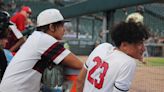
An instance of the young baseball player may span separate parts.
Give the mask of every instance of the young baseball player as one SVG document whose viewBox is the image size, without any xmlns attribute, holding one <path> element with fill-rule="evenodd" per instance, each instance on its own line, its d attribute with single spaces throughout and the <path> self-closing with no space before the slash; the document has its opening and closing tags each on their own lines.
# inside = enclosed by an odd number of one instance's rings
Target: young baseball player
<svg viewBox="0 0 164 92">
<path fill-rule="evenodd" d="M 142 61 L 143 57 L 142 56 L 143 52 L 145 51 L 144 42 L 149 36 L 149 34 L 145 26 L 144 26 L 140 23 L 128 22 L 130 23 L 122 22 L 121 23 L 114 27 L 114 28 L 111 32 L 111 37 L 116 47 L 115 47 L 108 43 L 105 43 L 101 44 L 96 48 L 93 51 L 89 56 L 82 69 L 77 82 L 77 88 L 78 92 L 126 92 L 129 90 L 133 76 L 135 71 L 136 65 L 135 59 Z"/>
<path fill-rule="evenodd" d="M 82 67 L 82 62 L 72 53 L 67 49 L 64 48 L 57 40 L 61 40 L 64 34 L 64 23 L 65 21 L 59 10 L 55 9 L 47 9 L 43 11 L 37 16 L 37 31 L 35 31 L 30 35 L 26 41 L 20 49 L 16 54 L 9 65 L 8 66 L 3 77 L 0 87 L 0 92 L 39 92 L 40 88 L 42 74 L 45 68 L 49 66 L 52 63 L 59 64 L 59 63 L 75 69 L 81 69 Z"/>
<path fill-rule="evenodd" d="M 7 38 L 8 34 L 9 25 L 12 25 L 9 20 L 10 16 L 9 15 L 6 11 L 0 11 L 0 82 L 2 78 L 4 73 L 7 66 L 7 60 L 4 50 L 4 48 L 7 42 Z"/>
</svg>

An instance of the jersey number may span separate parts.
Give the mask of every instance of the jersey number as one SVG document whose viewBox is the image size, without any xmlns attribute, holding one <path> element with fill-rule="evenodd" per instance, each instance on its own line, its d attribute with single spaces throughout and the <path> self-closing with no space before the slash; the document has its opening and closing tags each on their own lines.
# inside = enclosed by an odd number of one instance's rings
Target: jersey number
<svg viewBox="0 0 164 92">
<path fill-rule="evenodd" d="M 88 77 L 88 81 L 96 87 L 96 88 L 101 89 L 104 81 L 104 78 L 107 72 L 108 68 L 108 63 L 105 62 L 101 60 L 101 58 L 97 56 L 98 57 L 96 57 L 92 60 L 97 63 L 96 64 L 89 72 Z M 99 81 L 100 79 L 99 83 L 98 80 L 91 77 L 91 76 L 97 69 L 101 69 L 99 68 L 103 69 L 101 73 L 99 75 Z"/>
</svg>

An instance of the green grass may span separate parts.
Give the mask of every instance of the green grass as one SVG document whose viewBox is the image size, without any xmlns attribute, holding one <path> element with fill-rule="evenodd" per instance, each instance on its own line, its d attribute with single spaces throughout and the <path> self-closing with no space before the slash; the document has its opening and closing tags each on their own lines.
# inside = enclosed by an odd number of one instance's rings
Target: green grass
<svg viewBox="0 0 164 92">
<path fill-rule="evenodd" d="M 150 58 L 145 58 L 145 61 L 147 61 L 147 64 L 151 66 L 164 66 L 164 58 L 156 57 L 148 57 Z"/>
</svg>

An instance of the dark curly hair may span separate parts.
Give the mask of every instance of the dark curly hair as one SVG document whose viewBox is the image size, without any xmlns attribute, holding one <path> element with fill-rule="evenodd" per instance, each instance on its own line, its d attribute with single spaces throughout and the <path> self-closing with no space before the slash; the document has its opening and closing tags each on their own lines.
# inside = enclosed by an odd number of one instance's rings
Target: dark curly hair
<svg viewBox="0 0 164 92">
<path fill-rule="evenodd" d="M 116 46 L 117 47 L 119 47 L 120 46 L 122 42 L 134 43 L 138 43 L 146 40 L 150 37 L 150 33 L 148 31 L 147 27 L 139 23 L 131 22 L 125 23 L 127 22 L 122 22 L 118 24 L 112 28 L 111 35 L 112 40 Z"/>
</svg>

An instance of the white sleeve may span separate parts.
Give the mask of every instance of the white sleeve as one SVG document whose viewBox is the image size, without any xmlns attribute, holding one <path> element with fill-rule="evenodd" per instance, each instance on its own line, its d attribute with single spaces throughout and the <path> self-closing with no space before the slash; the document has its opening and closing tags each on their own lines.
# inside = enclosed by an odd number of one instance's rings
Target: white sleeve
<svg viewBox="0 0 164 92">
<path fill-rule="evenodd" d="M 116 92 L 127 92 L 129 90 L 131 83 L 132 79 L 133 79 L 136 67 L 136 62 L 134 61 L 130 61 L 126 63 L 122 66 L 121 72 L 120 70 L 118 77 L 115 82 L 114 86 L 115 90 L 120 90 L 118 91 L 113 91 Z"/>
<path fill-rule="evenodd" d="M 8 26 L 10 27 L 12 32 L 13 32 L 17 39 L 19 39 L 23 37 L 23 34 L 19 31 L 15 25 L 10 25 L 12 26 Z"/>
<path fill-rule="evenodd" d="M 57 56 L 53 61 L 54 63 L 58 64 L 71 52 L 67 49 L 63 50 L 65 51 L 61 51 L 63 52 Z M 63 48 L 64 48 L 64 47 L 63 46 Z"/>
</svg>

